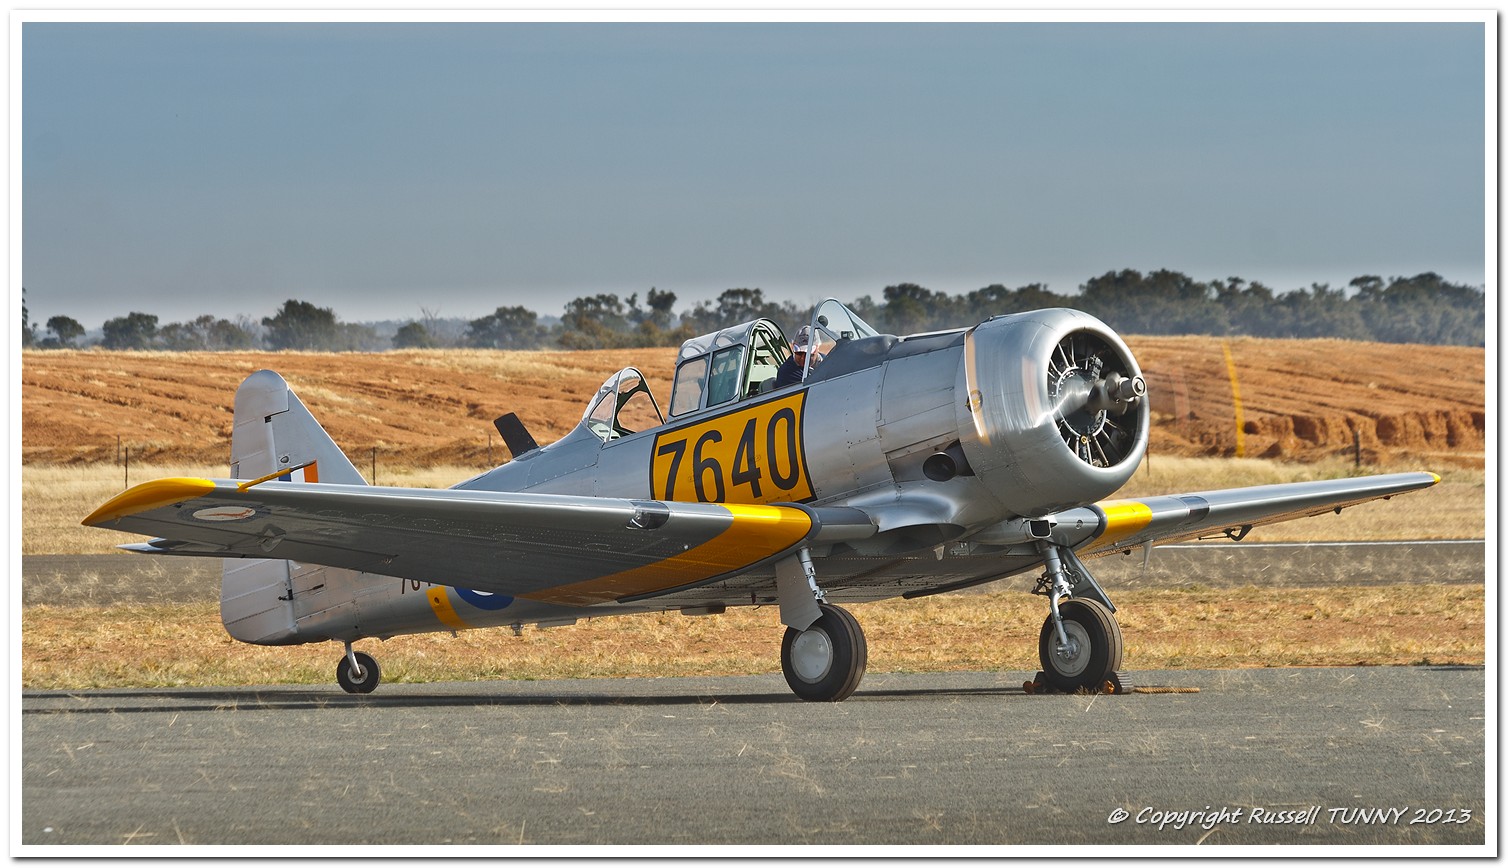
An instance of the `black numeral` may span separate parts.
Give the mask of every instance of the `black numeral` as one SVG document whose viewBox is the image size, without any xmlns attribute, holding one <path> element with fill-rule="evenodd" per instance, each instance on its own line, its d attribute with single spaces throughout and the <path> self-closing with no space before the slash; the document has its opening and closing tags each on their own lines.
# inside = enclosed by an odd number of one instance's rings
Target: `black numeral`
<svg viewBox="0 0 1508 868">
<path fill-rule="evenodd" d="M 715 430 L 709 430 L 699 438 L 693 452 L 693 480 L 697 499 L 702 502 L 724 502 L 726 495 L 721 466 L 713 456 L 703 456 L 703 448 L 709 443 L 716 443 L 722 440 L 721 434 Z M 708 498 L 703 485 L 703 477 L 707 471 L 711 471 L 715 487 L 715 496 Z"/>
<path fill-rule="evenodd" d="M 680 466 L 685 452 L 686 440 L 668 441 L 659 447 L 656 454 L 660 456 L 671 455 L 671 461 L 666 483 L 666 489 L 662 497 L 667 500 L 674 500 L 674 489 Z"/>
<path fill-rule="evenodd" d="M 761 497 L 761 486 L 759 481 L 764 475 L 757 462 L 756 447 L 756 419 L 750 418 L 739 440 L 733 464 L 731 480 L 734 485 L 749 485 L 754 498 Z"/>
<path fill-rule="evenodd" d="M 797 451 L 797 428 L 795 412 L 791 407 L 785 407 L 772 414 L 767 431 L 767 453 L 769 457 L 771 480 L 781 490 L 790 490 L 796 487 L 800 474 L 799 461 Z M 784 450 L 777 448 L 777 425 L 784 421 L 785 437 Z M 782 454 L 786 460 L 789 471 L 788 475 L 782 475 L 780 467 L 780 458 Z"/>
</svg>

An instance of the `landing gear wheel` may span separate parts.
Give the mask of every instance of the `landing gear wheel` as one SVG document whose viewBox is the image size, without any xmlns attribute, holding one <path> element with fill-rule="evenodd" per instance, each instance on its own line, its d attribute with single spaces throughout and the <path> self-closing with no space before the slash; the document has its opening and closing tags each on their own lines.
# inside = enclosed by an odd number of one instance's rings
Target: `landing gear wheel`
<svg viewBox="0 0 1508 868">
<path fill-rule="evenodd" d="M 337 667 L 336 678 L 342 689 L 349 693 L 358 694 L 370 693 L 376 688 L 380 680 L 380 669 L 374 658 L 364 652 L 355 652 L 354 656 L 361 670 L 360 676 L 354 676 L 350 656 L 342 656 Z"/>
<path fill-rule="evenodd" d="M 785 634 L 781 651 L 782 666 L 787 683 L 799 698 L 809 701 L 841 701 L 853 693 L 861 680 L 867 664 L 867 644 L 862 629 L 854 617 L 843 608 L 820 603 L 822 616 L 804 631 L 788 628 Z"/>
<path fill-rule="evenodd" d="M 1064 692 L 1073 692 L 1083 688 L 1098 690 L 1114 675 L 1121 663 L 1123 644 L 1120 628 L 1113 614 L 1103 605 L 1088 599 L 1071 599 L 1061 602 L 1059 609 L 1069 644 L 1065 648 L 1060 641 L 1051 615 L 1045 620 L 1039 640 L 1039 657 L 1042 667 L 1042 677 L 1051 688 Z"/>
</svg>

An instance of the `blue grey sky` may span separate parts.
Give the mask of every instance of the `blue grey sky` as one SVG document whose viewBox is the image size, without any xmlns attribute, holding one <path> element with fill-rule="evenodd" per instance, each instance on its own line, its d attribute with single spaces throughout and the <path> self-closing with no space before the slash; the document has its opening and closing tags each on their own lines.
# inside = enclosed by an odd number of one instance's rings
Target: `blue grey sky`
<svg viewBox="0 0 1508 868">
<path fill-rule="evenodd" d="M 1434 271 L 1459 284 L 1486 282 L 1485 32 L 1483 24 L 1024 24 L 128 24 L 26 23 L 22 26 L 23 276 L 33 321 L 64 313 L 92 328 L 135 309 L 175 322 L 202 314 L 268 316 L 290 297 L 333 308 L 343 321 L 482 315 L 514 303 L 553 315 L 575 296 L 674 291 L 680 310 L 732 287 L 759 287 L 772 299 L 853 298 L 905 280 L 957 295 L 990 284 L 1045 283 L 1062 293 L 1107 270 L 1171 268 L 1205 281 L 1237 275 L 1283 291 L 1323 282 Z"/>
</svg>

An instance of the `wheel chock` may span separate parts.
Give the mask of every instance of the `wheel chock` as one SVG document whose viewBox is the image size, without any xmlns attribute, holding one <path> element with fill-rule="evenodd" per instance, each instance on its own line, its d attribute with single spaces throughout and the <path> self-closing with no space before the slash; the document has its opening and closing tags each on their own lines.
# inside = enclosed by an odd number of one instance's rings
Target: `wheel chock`
<svg viewBox="0 0 1508 868">
<path fill-rule="evenodd" d="M 1111 672 L 1104 686 L 1104 692 L 1109 694 L 1120 695 L 1132 693 L 1135 688 L 1128 674 L 1119 672 Z"/>
<path fill-rule="evenodd" d="M 1106 680 L 1097 688 L 1092 689 L 1087 687 L 1081 688 L 1073 693 L 1085 695 L 1123 695 L 1132 693 L 1135 689 L 1129 676 L 1125 673 L 1111 672 Z M 1064 691 L 1055 688 L 1048 682 L 1044 673 L 1039 671 L 1034 680 L 1023 682 L 1023 692 L 1028 695 L 1043 694 L 1064 694 Z"/>
</svg>

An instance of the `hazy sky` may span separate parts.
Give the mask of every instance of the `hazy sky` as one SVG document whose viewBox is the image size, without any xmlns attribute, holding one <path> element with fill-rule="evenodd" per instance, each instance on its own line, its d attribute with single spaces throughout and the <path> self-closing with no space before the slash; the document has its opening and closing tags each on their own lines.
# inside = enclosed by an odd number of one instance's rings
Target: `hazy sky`
<svg viewBox="0 0 1508 868">
<path fill-rule="evenodd" d="M 1107 270 L 1171 268 L 1205 281 L 1235 275 L 1285 290 L 1367 274 L 1389 276 L 1434 271 L 1457 283 L 1485 283 L 1485 57 L 1483 24 L 128 24 L 23 24 L 23 277 L 33 321 L 66 313 L 90 328 L 136 309 L 172 322 L 203 314 L 268 316 L 290 297 L 333 308 L 343 321 L 418 318 L 422 308 L 471 319 L 515 303 L 552 315 L 578 295 L 671 290 L 680 310 L 731 287 L 760 287 L 773 299 L 853 298 L 905 280 L 957 295 L 986 285 L 1043 282 L 1062 293 Z"/>
</svg>

